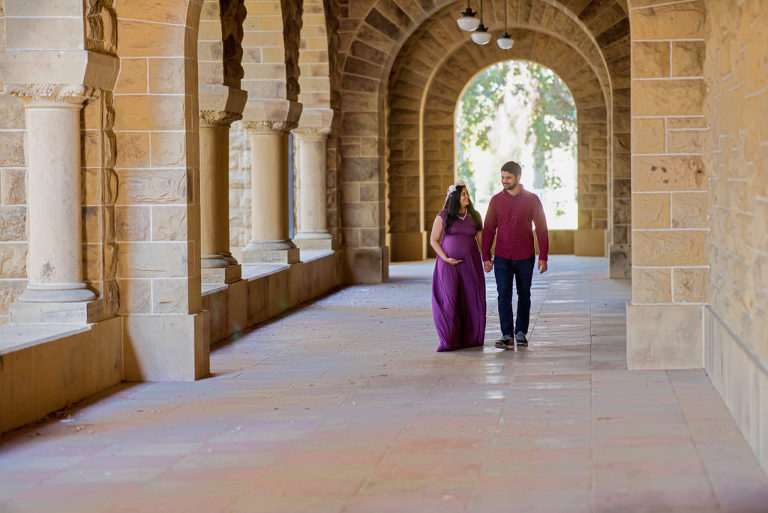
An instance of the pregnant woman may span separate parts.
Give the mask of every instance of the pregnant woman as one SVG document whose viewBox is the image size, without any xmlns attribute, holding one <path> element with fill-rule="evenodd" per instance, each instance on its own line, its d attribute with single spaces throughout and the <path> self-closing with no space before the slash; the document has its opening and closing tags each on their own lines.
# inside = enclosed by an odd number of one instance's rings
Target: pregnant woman
<svg viewBox="0 0 768 513">
<path fill-rule="evenodd" d="M 480 248 L 482 232 L 482 219 L 473 206 L 466 186 L 460 182 L 449 187 L 444 209 L 435 217 L 429 242 L 437 255 L 432 287 L 432 304 L 433 316 L 439 339 L 438 352 L 473 347 L 483 346 L 486 318 L 485 283 Z"/>
</svg>

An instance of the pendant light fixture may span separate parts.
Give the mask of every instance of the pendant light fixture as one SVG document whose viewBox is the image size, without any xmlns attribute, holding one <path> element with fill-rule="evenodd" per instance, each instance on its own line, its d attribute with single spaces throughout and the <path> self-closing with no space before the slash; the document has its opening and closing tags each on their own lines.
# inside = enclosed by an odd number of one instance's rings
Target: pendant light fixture
<svg viewBox="0 0 768 513">
<path fill-rule="evenodd" d="M 491 39 L 491 34 L 488 30 L 483 23 L 483 0 L 480 0 L 480 23 L 476 30 L 471 34 L 471 37 L 474 42 L 479 45 L 485 45 L 489 43 Z"/>
<path fill-rule="evenodd" d="M 514 41 L 510 36 L 508 32 L 508 17 L 507 0 L 504 0 L 505 29 L 504 33 L 501 37 L 497 39 L 497 43 L 500 48 L 504 50 L 508 50 L 512 48 Z"/>
<path fill-rule="evenodd" d="M 461 12 L 461 17 L 457 19 L 458 26 L 463 30 L 469 32 L 473 31 L 478 28 L 480 24 L 480 20 L 476 17 L 476 13 L 471 9 L 470 0 L 467 0 L 467 9 Z"/>
</svg>

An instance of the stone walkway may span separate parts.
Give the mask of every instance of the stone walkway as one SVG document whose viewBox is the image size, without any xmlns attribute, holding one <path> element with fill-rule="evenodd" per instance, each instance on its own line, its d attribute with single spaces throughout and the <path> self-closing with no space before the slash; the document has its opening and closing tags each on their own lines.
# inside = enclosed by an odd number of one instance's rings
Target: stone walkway
<svg viewBox="0 0 768 513">
<path fill-rule="evenodd" d="M 392 266 L 392 280 L 385 285 L 350 287 L 269 324 L 215 350 L 212 359 L 214 377 L 194 383 L 121 385 L 45 424 L 12 433 L 0 441 L 0 512 L 226 512 L 317 513 L 588 512 L 755 513 L 768 511 L 768 481 L 703 371 L 627 372 L 624 368 L 624 305 L 629 295 L 629 283 L 605 280 L 606 260 L 553 256 L 550 272 L 534 278 L 531 347 L 516 352 L 495 350 L 491 343 L 498 333 L 493 283 L 489 282 L 489 322 L 485 349 L 437 354 L 429 294 L 433 262 Z"/>
</svg>

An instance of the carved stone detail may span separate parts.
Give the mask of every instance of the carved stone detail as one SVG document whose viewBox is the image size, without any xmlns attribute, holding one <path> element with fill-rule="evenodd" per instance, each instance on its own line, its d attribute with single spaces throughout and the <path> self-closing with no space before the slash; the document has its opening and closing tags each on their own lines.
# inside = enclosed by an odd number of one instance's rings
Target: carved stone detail
<svg viewBox="0 0 768 513">
<path fill-rule="evenodd" d="M 243 123 L 244 127 L 251 132 L 263 133 L 278 132 L 288 132 L 297 127 L 299 125 L 295 122 L 283 121 L 248 121 Z"/>
<path fill-rule="evenodd" d="M 299 66 L 299 49 L 301 38 L 300 34 L 303 22 L 302 18 L 303 8 L 303 0 L 281 0 L 283 24 L 283 34 L 285 55 L 286 77 L 286 99 L 297 102 L 300 89 L 299 82 L 300 69 Z"/>
<path fill-rule="evenodd" d="M 240 81 L 244 76 L 244 71 L 241 63 L 243 54 L 242 45 L 242 41 L 244 36 L 243 23 L 247 15 L 244 0 L 220 0 L 223 53 L 224 80 L 226 85 L 233 87 L 240 87 Z"/>
<path fill-rule="evenodd" d="M 86 15 L 86 50 L 111 55 L 116 55 L 117 45 L 117 22 L 112 0 L 86 0 L 86 6 L 87 10 Z"/>
<path fill-rule="evenodd" d="M 301 137 L 306 138 L 327 138 L 331 132 L 331 128 L 309 127 L 300 127 L 293 130 L 293 133 Z"/>
<path fill-rule="evenodd" d="M 331 99 L 330 104 L 331 108 L 335 110 L 339 110 L 341 106 L 341 85 L 342 79 L 339 47 L 340 47 L 339 24 L 340 13 L 339 9 L 338 0 L 327 0 L 323 2 L 327 29 L 329 66 Z"/>
<path fill-rule="evenodd" d="M 208 110 L 200 110 L 200 126 L 228 126 L 235 121 L 242 119 L 242 114 L 224 111 Z"/>
<path fill-rule="evenodd" d="M 81 104 L 89 99 L 99 98 L 102 94 L 101 90 L 91 86 L 67 84 L 9 84 L 5 86 L 6 94 L 19 97 L 33 101 L 45 101 L 64 102 L 74 104 Z"/>
</svg>

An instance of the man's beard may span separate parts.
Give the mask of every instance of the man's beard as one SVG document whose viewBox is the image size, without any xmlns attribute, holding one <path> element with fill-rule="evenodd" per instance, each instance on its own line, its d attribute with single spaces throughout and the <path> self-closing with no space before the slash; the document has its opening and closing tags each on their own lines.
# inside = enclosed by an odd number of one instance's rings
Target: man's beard
<svg viewBox="0 0 768 513">
<path fill-rule="evenodd" d="M 517 186 L 519 182 L 515 182 L 511 184 L 503 184 L 503 188 L 506 190 L 509 190 L 514 188 Z"/>
</svg>

